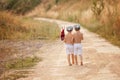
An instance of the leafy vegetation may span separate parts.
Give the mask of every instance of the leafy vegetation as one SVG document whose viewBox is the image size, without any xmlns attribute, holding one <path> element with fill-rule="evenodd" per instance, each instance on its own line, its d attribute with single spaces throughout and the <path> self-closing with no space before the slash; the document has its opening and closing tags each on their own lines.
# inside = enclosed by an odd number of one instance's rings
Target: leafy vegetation
<svg viewBox="0 0 120 80">
<path fill-rule="evenodd" d="M 17 36 L 23 35 L 21 34 L 28 31 L 27 30 L 25 27 L 23 27 L 21 22 L 19 18 L 21 18 L 16 16 L 15 16 L 11 14 L 4 12 L 0 12 L 0 39 L 10 39 L 15 38 L 15 34 L 17 39 Z"/>
<path fill-rule="evenodd" d="M 3 10 L 8 10 L 18 14 L 26 14 L 24 13 L 28 12 L 33 9 L 39 4 L 40 4 L 41 0 L 0 0 L 0 9 Z"/>
<path fill-rule="evenodd" d="M 30 72 L 26 71 L 21 71 L 19 72 L 17 71 L 8 75 L 3 78 L 0 79 L 3 80 L 16 80 L 20 78 L 26 78 Z"/>
<path fill-rule="evenodd" d="M 42 59 L 35 56 L 30 56 L 32 57 L 23 57 L 9 60 L 9 62 L 8 60 L 4 66 L 5 70 L 6 70 L 3 75 L 1 75 L 0 79 L 3 80 L 15 80 L 20 78 L 24 78 L 28 76 L 28 74 L 32 71 L 28 71 L 24 69 L 27 69 L 33 67 L 35 64 L 36 66 L 36 62 L 37 63 L 42 60 Z M 13 70 L 13 72 L 10 72 L 10 70 Z M 22 70 L 23 68 L 24 70 Z"/>
<path fill-rule="evenodd" d="M 37 57 L 28 57 L 24 58 L 16 59 L 12 61 L 12 60 L 7 62 L 6 67 L 6 69 L 19 69 L 28 68 L 34 66 L 37 62 L 41 61 L 41 59 Z"/>
<path fill-rule="evenodd" d="M 119 2 L 116 0 L 114 2 L 112 1 L 104 0 L 107 1 L 103 3 L 103 0 L 94 0 L 93 4 L 94 6 L 94 8 L 93 12 L 97 15 L 95 20 L 96 21 L 91 24 L 85 26 L 87 27 L 87 28 L 92 31 L 97 33 L 108 40 L 112 43 L 119 46 L 120 48 L 120 20 L 119 16 L 120 12 L 118 10 L 119 6 L 118 8 Z M 96 24 L 94 27 L 93 28 L 92 24 Z M 104 7 L 108 9 L 105 10 Z M 96 3 L 99 1 L 99 4 Z M 99 7 L 99 8 L 97 7 L 98 5 Z M 96 4 L 96 8 L 95 6 Z M 104 10 L 104 14 L 103 12 Z M 95 23 L 99 23 L 97 24 Z M 106 13 L 107 12 L 109 13 Z M 106 15 L 108 16 L 105 16 Z M 106 18 L 103 18 L 104 17 Z"/>
<path fill-rule="evenodd" d="M 99 17 L 104 8 L 104 5 L 103 0 L 93 0 L 93 4 L 91 9 L 97 18 L 98 15 Z"/>
</svg>

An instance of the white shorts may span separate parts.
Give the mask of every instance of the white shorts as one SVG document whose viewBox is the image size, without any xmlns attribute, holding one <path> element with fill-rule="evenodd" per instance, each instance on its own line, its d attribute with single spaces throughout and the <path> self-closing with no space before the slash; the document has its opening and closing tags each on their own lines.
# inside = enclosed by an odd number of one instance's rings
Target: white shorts
<svg viewBox="0 0 120 80">
<path fill-rule="evenodd" d="M 74 50 L 74 45 L 70 44 L 65 44 L 66 48 L 66 54 L 73 54 Z"/>
<path fill-rule="evenodd" d="M 74 46 L 74 55 L 82 55 L 82 47 L 81 43 L 75 43 Z"/>
</svg>

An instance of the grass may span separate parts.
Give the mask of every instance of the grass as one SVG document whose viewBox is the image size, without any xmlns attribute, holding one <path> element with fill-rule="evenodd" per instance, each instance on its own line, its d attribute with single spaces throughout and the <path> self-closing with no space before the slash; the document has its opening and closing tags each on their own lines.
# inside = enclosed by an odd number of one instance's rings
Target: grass
<svg viewBox="0 0 120 80">
<path fill-rule="evenodd" d="M 40 14 L 35 14 L 36 16 L 38 15 L 51 18 L 55 18 L 64 20 L 72 22 L 75 22 L 85 25 L 84 27 L 85 27 L 91 31 L 96 33 L 98 34 L 113 44 L 119 46 L 120 48 L 120 25 L 119 12 L 120 14 L 119 9 L 119 7 L 117 3 L 117 2 L 107 1 L 103 4 L 100 6 L 104 6 L 100 11 L 99 13 L 99 9 L 96 8 L 98 6 L 94 6 L 96 5 L 94 1 L 98 1 L 96 0 L 73 0 L 75 1 L 71 0 L 54 0 L 50 1 L 50 0 L 49 1 L 45 3 L 45 5 L 49 4 L 48 7 L 49 8 L 45 7 L 44 8 L 40 6 L 39 8 L 44 10 L 45 9 L 46 11 L 41 14 L 40 13 L 42 13 L 37 10 L 39 9 L 37 9 L 32 12 L 35 12 Z M 58 15 L 57 16 L 53 14 L 53 16 L 52 17 L 49 13 L 51 12 L 55 12 L 56 13 L 57 11 Z M 95 10 L 95 11 L 90 10 L 92 9 L 90 8 L 95 7 Z M 94 14 L 97 10 L 98 15 L 97 16 Z M 110 6 L 106 6 L 107 3 Z M 113 7 L 113 11 L 112 13 L 112 9 Z M 112 8 L 109 7 L 111 6 Z M 41 4 L 43 4 L 42 2 Z M 108 7 L 108 11 L 107 9 Z M 48 10 L 46 10 L 47 8 Z M 49 6 L 50 5 L 52 6 Z"/>
<path fill-rule="evenodd" d="M 41 3 L 41 0 L 0 0 L 0 9 L 3 10 L 8 10 L 14 13 L 20 14 L 24 14 L 30 11 L 36 7 L 37 5 Z"/>
<path fill-rule="evenodd" d="M 111 26 L 113 24 L 109 25 L 107 24 L 107 25 L 104 25 L 98 22 L 92 23 L 91 25 L 88 26 L 88 25 L 83 25 L 83 26 L 92 32 L 99 34 L 101 37 L 105 38 L 107 40 L 113 44 L 117 46 L 120 47 L 120 35 L 116 33 L 115 29 Z M 98 23 L 96 24 L 96 23 Z M 111 24 L 109 23 L 109 24 Z M 118 31 L 119 31 L 119 30 Z"/>
<path fill-rule="evenodd" d="M 21 21 L 20 22 L 20 17 L 18 17 L 14 15 L 13 15 L 10 13 L 4 12 L 0 12 L 0 37 L 1 41 L 3 39 L 11 39 L 16 36 L 13 36 L 16 34 L 18 36 L 17 34 L 23 33 L 23 32 L 27 31 L 25 27 L 23 27 Z M 19 37 L 15 37 L 17 38 Z"/>
<path fill-rule="evenodd" d="M 29 68 L 33 66 L 37 63 L 42 60 L 43 59 L 41 59 L 37 57 L 27 57 L 25 58 L 21 59 L 23 58 L 12 60 L 13 61 L 8 61 L 5 67 L 7 67 L 5 68 L 9 70 L 10 69 L 18 69 Z"/>
<path fill-rule="evenodd" d="M 50 40 L 54 40 L 59 37 L 59 28 L 56 23 L 52 23 L 43 21 L 34 20 L 31 18 L 24 18 L 23 22 L 24 21 L 25 22 L 25 26 L 29 26 L 26 28 L 29 29 L 30 33 L 29 31 L 29 37 L 31 37 L 33 39 L 43 39 Z"/>
<path fill-rule="evenodd" d="M 35 56 L 34 57 L 30 57 L 20 58 L 10 60 L 6 62 L 5 68 L 6 72 L 5 73 L 4 72 L 5 76 L 3 74 L 0 78 L 0 79 L 5 80 L 15 80 L 20 78 L 24 78 L 28 76 L 27 75 L 31 72 L 29 71 L 24 70 L 24 72 L 22 69 L 28 69 L 34 66 L 35 65 L 37 64 L 35 63 L 39 63 L 37 62 L 42 61 L 42 59 Z M 9 70 L 12 70 L 14 72 L 10 72 L 9 74 Z"/>
<path fill-rule="evenodd" d="M 81 24 L 85 27 L 91 31 L 96 33 L 100 35 L 100 36 L 104 38 L 113 44 L 119 46 L 120 48 L 120 27 L 119 8 L 118 6 L 114 6 L 119 4 L 113 3 L 116 5 L 111 6 L 112 8 L 116 10 L 116 11 L 113 12 L 113 13 L 108 10 L 109 13 L 108 14 L 106 9 L 106 12 L 104 9 L 104 13 L 103 13 L 100 15 L 97 16 L 100 18 L 96 19 L 98 18 L 95 19 L 95 14 L 90 14 L 89 13 L 87 10 L 89 10 L 94 4 L 94 0 L 88 0 L 90 1 L 85 0 L 77 1 L 79 0 L 73 1 L 72 5 L 70 5 L 72 1 L 68 1 L 67 3 L 65 2 L 61 4 L 58 4 L 61 2 L 58 0 L 56 0 L 56 2 L 58 5 L 58 11 L 56 7 L 56 11 L 57 10 L 59 14 L 57 18 L 58 19 L 60 19 L 72 22 L 76 22 Z M 107 1 L 104 3 L 107 4 L 112 5 Z M 106 5 L 103 4 L 105 8 L 106 8 Z M 90 17 L 90 16 L 92 15 L 92 17 L 91 18 L 87 18 Z M 50 10 L 53 11 L 55 10 Z M 106 18 L 101 18 L 104 17 Z M 103 23 L 101 22 L 104 21 Z M 89 15 L 87 15 L 88 13 Z M 47 16 L 49 16 L 48 14 Z"/>
<path fill-rule="evenodd" d="M 0 79 L 4 80 L 16 80 L 20 78 L 26 78 L 30 72 L 26 71 L 16 71 L 13 73 L 9 74 L 3 78 Z"/>
<path fill-rule="evenodd" d="M 5 12 L 1 12 L 0 10 L 0 40 L 28 40 L 32 39 L 33 40 L 44 40 L 51 41 L 49 40 L 53 41 L 59 37 L 59 31 L 60 33 L 59 29 L 60 30 L 56 23 L 52 23 L 43 21 L 39 21 L 35 20 L 32 18 L 22 17 L 14 15 L 11 13 Z M 32 58 L 30 57 L 29 57 L 22 59 L 22 58 L 14 60 L 8 61 L 5 67 L 9 70 L 14 69 L 18 69 L 29 68 L 33 66 L 39 61 L 40 61 L 42 60 L 36 57 Z M 19 73 L 17 74 L 11 74 L 6 77 L 6 80 L 16 80 L 16 78 L 25 77 L 27 76 L 23 74 L 19 74 Z M 4 56 L 6 56 L 5 54 Z"/>
<path fill-rule="evenodd" d="M 34 40 L 38 39 L 36 40 L 44 40 L 51 41 L 49 40 L 53 41 L 59 37 L 59 34 L 60 30 L 56 23 L 47 22 L 43 21 L 34 20 L 33 18 L 23 17 L 17 16 L 7 12 L 1 12 L 0 10 L 0 40 L 30 40 L 30 39 Z M 30 57 L 29 57 L 22 59 L 22 58 L 14 60 L 8 61 L 5 67 L 9 70 L 14 69 L 19 69 L 28 68 L 33 66 L 39 61 L 40 61 L 42 60 L 36 57 L 32 58 Z M 10 77 L 10 80 L 16 80 L 16 78 L 23 77 L 27 77 L 22 74 L 11 74 L 6 78 L 9 79 Z"/>
<path fill-rule="evenodd" d="M 34 20 L 31 18 L 27 18 L 23 17 L 23 18 L 17 16 L 6 12 L 0 12 L 0 39 L 2 40 L 9 39 L 13 40 L 18 39 L 25 39 L 23 40 L 30 39 L 44 39 L 53 40 L 57 38 L 58 38 L 59 34 L 59 27 L 58 29 L 57 24 L 43 21 L 38 21 Z"/>
<path fill-rule="evenodd" d="M 41 61 L 41 59 L 37 57 L 32 57 L 34 58 L 28 57 L 25 58 L 21 59 L 23 58 L 12 60 L 14 61 L 8 61 L 5 67 L 6 67 L 7 70 L 14 69 L 18 69 L 29 68 L 33 66 L 40 61 Z"/>
</svg>

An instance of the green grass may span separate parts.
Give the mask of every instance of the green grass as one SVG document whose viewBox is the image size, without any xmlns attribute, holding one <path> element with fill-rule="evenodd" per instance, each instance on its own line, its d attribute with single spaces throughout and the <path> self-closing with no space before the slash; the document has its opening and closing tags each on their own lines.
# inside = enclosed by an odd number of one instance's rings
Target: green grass
<svg viewBox="0 0 120 80">
<path fill-rule="evenodd" d="M 24 78 L 28 76 L 29 73 L 30 75 L 31 71 L 27 71 L 26 69 L 29 69 L 36 65 L 39 61 L 42 61 L 42 59 L 35 56 L 31 57 L 29 57 L 21 58 L 23 57 L 15 59 L 14 59 L 7 61 L 5 66 L 4 67 L 6 71 L 5 72 L 5 77 L 4 74 L 0 77 L 0 80 L 15 80 L 20 78 Z M 14 72 L 6 73 L 12 70 Z"/>
<path fill-rule="evenodd" d="M 42 60 L 43 59 L 41 59 L 37 57 L 28 57 L 24 58 L 23 59 L 21 58 L 9 61 L 7 63 L 5 67 L 7 67 L 5 68 L 9 70 L 12 69 L 20 69 L 33 67 L 35 64 Z"/>
<path fill-rule="evenodd" d="M 20 78 L 26 78 L 28 76 L 29 72 L 27 71 L 21 71 L 19 72 L 15 72 L 11 74 L 8 74 L 10 75 L 3 77 L 5 78 L 1 78 L 1 80 L 16 80 Z"/>
<path fill-rule="evenodd" d="M 16 80 L 20 78 L 26 78 L 28 75 L 29 73 L 30 75 L 31 71 L 14 71 L 14 72 L 9 74 L 9 73 L 3 77 L 1 78 L 0 79 L 3 80 Z"/>
</svg>

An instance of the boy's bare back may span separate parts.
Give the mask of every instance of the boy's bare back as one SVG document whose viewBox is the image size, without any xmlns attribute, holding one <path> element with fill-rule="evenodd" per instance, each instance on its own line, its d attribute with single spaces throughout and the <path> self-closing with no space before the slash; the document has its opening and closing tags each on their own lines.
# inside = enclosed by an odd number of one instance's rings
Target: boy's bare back
<svg viewBox="0 0 120 80">
<path fill-rule="evenodd" d="M 70 33 L 68 33 L 65 37 L 64 42 L 68 44 L 73 44 L 73 35 Z"/>
<path fill-rule="evenodd" d="M 74 43 L 81 43 L 81 40 L 83 40 L 83 35 L 80 31 L 76 31 L 78 32 L 74 33 L 73 38 L 74 36 Z"/>
</svg>

